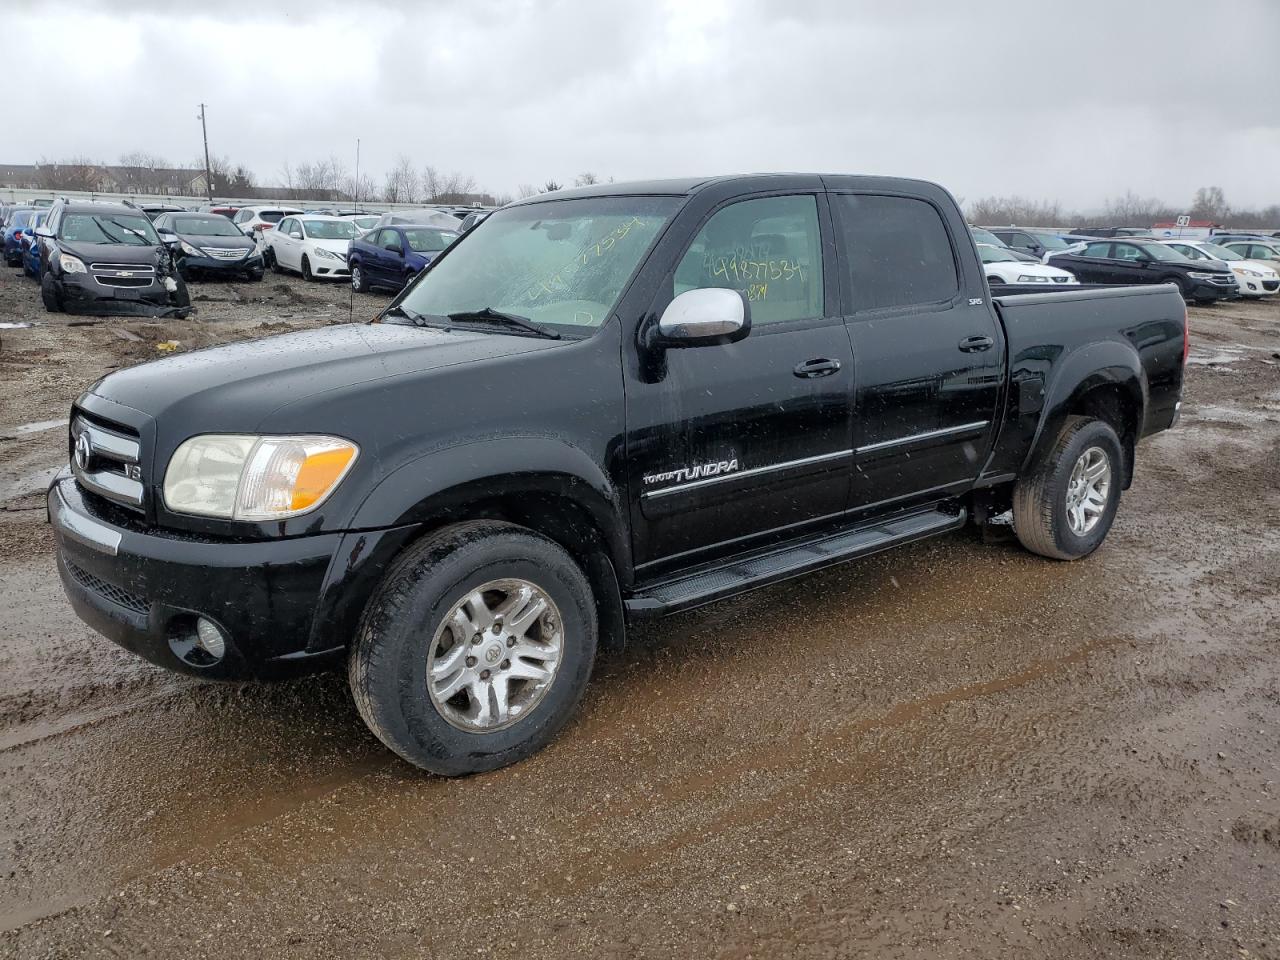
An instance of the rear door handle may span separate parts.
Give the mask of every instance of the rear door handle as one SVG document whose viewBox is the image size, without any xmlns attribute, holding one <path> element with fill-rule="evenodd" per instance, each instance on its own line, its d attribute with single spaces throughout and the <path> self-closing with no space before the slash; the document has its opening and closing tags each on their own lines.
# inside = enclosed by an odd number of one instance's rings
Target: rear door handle
<svg viewBox="0 0 1280 960">
<path fill-rule="evenodd" d="M 959 344 L 959 349 L 963 352 L 975 352 L 984 351 L 991 348 L 994 344 L 993 338 L 982 335 L 966 337 Z"/>
<path fill-rule="evenodd" d="M 842 368 L 838 360 L 823 358 L 816 358 L 800 363 L 794 368 L 793 373 L 796 377 L 809 379 L 826 376 L 836 373 Z"/>
</svg>

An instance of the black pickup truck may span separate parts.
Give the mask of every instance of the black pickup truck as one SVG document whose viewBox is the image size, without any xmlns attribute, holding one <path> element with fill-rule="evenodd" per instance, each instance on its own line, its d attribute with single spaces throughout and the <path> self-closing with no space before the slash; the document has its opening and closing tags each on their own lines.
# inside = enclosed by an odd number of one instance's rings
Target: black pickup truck
<svg viewBox="0 0 1280 960">
<path fill-rule="evenodd" d="M 199 351 L 116 372 L 93 384 L 71 409 L 70 466 L 48 490 L 62 582 L 78 614 L 102 633 L 154 663 L 210 678 L 275 677 L 345 660 L 357 708 L 381 741 L 410 762 L 446 775 L 493 769 L 545 746 L 576 709 L 599 648 L 616 648 L 635 619 L 667 614 L 1010 512 L 1017 537 L 1030 550 L 1059 560 L 1086 556 L 1102 543 L 1133 474 L 1137 441 L 1177 421 L 1187 344 L 1185 304 L 1173 285 L 991 297 L 969 231 L 952 196 L 929 182 L 851 176 L 762 175 L 598 186 L 523 201 L 498 211 L 451 246 L 372 323 L 326 328 Z"/>
</svg>

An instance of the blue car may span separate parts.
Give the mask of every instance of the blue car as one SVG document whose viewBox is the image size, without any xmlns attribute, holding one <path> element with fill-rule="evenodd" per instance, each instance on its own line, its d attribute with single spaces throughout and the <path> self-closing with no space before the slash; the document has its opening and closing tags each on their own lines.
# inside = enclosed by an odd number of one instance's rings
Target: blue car
<svg viewBox="0 0 1280 960">
<path fill-rule="evenodd" d="M 350 241 L 348 248 L 348 262 L 353 290 L 364 293 L 376 286 L 399 291 L 445 249 L 459 237 L 456 231 L 428 225 L 398 224 L 380 228 Z"/>
<path fill-rule="evenodd" d="M 3 258 L 6 266 L 19 266 L 22 262 L 22 249 L 19 235 L 30 223 L 37 211 L 34 207 L 16 207 L 9 212 L 4 222 L 3 233 Z"/>
<path fill-rule="evenodd" d="M 24 274 L 35 279 L 40 280 L 41 248 L 41 240 L 35 236 L 35 230 L 42 225 L 47 217 L 48 210 L 39 209 L 29 225 L 24 228 L 19 236 L 23 270 Z"/>
</svg>

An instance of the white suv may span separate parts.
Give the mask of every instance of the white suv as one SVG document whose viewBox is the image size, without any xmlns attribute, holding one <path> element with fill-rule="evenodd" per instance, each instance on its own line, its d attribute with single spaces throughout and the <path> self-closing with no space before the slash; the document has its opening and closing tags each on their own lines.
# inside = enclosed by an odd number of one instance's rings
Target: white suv
<svg viewBox="0 0 1280 960">
<path fill-rule="evenodd" d="M 239 208 L 232 221 L 247 235 L 256 240 L 261 240 L 263 231 L 272 229 L 286 216 L 301 214 L 301 209 L 276 205 L 252 206 Z"/>
</svg>

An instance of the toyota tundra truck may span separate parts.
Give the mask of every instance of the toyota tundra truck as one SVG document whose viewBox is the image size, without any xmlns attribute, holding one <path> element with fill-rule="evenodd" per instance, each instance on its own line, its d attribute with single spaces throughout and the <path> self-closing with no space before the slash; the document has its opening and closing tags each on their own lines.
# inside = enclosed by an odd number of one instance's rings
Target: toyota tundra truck
<svg viewBox="0 0 1280 960">
<path fill-rule="evenodd" d="M 111 373 L 87 389 L 70 410 L 69 465 L 47 492 L 61 581 L 76 613 L 105 636 L 155 664 L 209 679 L 272 678 L 344 663 L 358 711 L 381 742 L 412 764 L 446 776 L 488 770 L 526 757 L 552 740 L 578 706 L 598 651 L 618 648 L 635 621 L 675 613 L 886 549 L 1010 515 L 1015 535 L 1028 550 L 1059 561 L 1086 557 L 1102 544 L 1133 476 L 1139 441 L 1177 422 L 1187 349 L 1186 305 L 1173 285 L 991 294 L 960 208 L 943 188 L 923 181 L 839 175 L 755 175 L 595 186 L 528 199 L 500 209 L 446 250 L 372 322 L 328 327 L 191 352 Z"/>
</svg>

